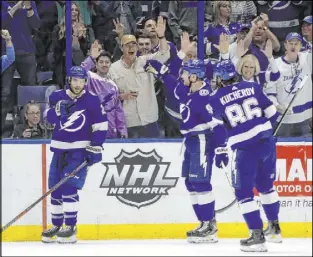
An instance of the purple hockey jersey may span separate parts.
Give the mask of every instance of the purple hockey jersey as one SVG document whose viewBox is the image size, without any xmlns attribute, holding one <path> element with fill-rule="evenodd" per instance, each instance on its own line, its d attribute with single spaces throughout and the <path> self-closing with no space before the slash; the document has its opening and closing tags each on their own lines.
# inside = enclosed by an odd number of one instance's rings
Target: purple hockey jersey
<svg viewBox="0 0 313 257">
<path fill-rule="evenodd" d="M 48 122 L 55 125 L 52 136 L 51 144 L 50 148 L 52 152 L 60 152 L 78 150 L 84 150 L 88 145 L 95 146 L 102 146 L 106 138 L 107 128 L 108 126 L 106 113 L 97 96 L 95 96 L 88 92 L 84 91 L 82 95 L 75 100 L 75 111 L 69 116 L 63 117 L 56 115 L 55 107 L 58 102 L 62 100 L 72 100 L 69 90 L 57 90 L 50 95 L 49 102 L 50 107 L 47 111 L 47 118 Z"/>
<path fill-rule="evenodd" d="M 107 138 L 116 138 L 120 135 L 127 135 L 127 130 L 125 116 L 119 97 L 118 89 L 116 85 L 112 80 L 108 78 L 104 78 L 95 73 L 90 71 L 91 69 L 95 67 L 95 63 L 91 57 L 87 57 L 81 65 L 87 72 L 88 76 L 88 80 L 87 84 L 86 89 L 99 97 L 100 102 L 102 103 L 107 114 L 108 122 L 108 129 Z"/>
</svg>

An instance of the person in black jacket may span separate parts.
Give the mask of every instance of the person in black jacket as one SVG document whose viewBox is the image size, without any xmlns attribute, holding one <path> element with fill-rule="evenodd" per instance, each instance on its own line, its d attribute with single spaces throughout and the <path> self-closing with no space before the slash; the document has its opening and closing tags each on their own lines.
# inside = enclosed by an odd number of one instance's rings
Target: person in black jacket
<svg viewBox="0 0 313 257">
<path fill-rule="evenodd" d="M 12 138 L 36 139 L 45 138 L 47 137 L 47 132 L 45 127 L 41 124 L 40 123 L 41 112 L 40 108 L 40 104 L 37 103 L 33 101 L 31 101 L 26 105 L 25 110 L 25 119 L 23 123 L 17 125 L 14 130 L 13 133 Z"/>
</svg>

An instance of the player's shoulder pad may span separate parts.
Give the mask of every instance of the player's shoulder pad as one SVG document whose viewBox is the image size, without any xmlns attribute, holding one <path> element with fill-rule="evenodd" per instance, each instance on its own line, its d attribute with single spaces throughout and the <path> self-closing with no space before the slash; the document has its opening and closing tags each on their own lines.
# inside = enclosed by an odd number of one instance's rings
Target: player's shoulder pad
<svg viewBox="0 0 313 257">
<path fill-rule="evenodd" d="M 57 90 L 51 93 L 49 97 L 49 103 L 53 105 L 55 105 L 60 99 L 61 101 L 61 96 L 64 90 L 62 89 L 58 90 Z"/>
</svg>

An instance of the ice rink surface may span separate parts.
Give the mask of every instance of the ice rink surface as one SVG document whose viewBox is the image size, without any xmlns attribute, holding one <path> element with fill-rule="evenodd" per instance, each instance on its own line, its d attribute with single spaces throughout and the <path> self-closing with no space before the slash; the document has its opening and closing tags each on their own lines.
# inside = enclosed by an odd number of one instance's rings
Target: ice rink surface
<svg viewBox="0 0 313 257">
<path fill-rule="evenodd" d="M 284 239 L 282 244 L 267 243 L 268 248 L 268 252 L 262 253 L 245 253 L 240 251 L 239 246 L 239 239 L 219 239 L 219 242 L 214 244 L 190 244 L 183 240 L 117 240 L 95 241 L 80 241 L 72 245 L 48 244 L 44 244 L 40 242 L 14 242 L 10 243 L 6 242 L 2 242 L 2 256 L 312 256 L 312 238 L 304 239 Z"/>
</svg>

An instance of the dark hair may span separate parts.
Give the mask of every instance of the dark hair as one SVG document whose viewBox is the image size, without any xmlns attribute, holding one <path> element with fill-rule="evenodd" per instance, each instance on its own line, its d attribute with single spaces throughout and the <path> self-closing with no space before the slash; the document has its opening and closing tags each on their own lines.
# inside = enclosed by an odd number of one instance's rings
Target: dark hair
<svg viewBox="0 0 313 257">
<path fill-rule="evenodd" d="M 98 62 L 101 57 L 108 57 L 111 63 L 112 63 L 112 56 L 109 52 L 105 51 L 102 51 L 98 57 L 96 58 L 96 62 Z"/>
<path fill-rule="evenodd" d="M 143 18 L 142 24 L 142 28 L 144 28 L 146 23 L 148 20 L 152 20 L 156 22 L 158 21 L 154 18 L 150 16 L 148 18 L 147 16 L 144 20 Z"/>
<path fill-rule="evenodd" d="M 138 39 L 142 38 L 145 39 L 149 39 L 151 38 L 147 35 L 143 33 L 138 33 L 136 36 L 135 34 L 137 42 L 138 40 Z"/>
</svg>

